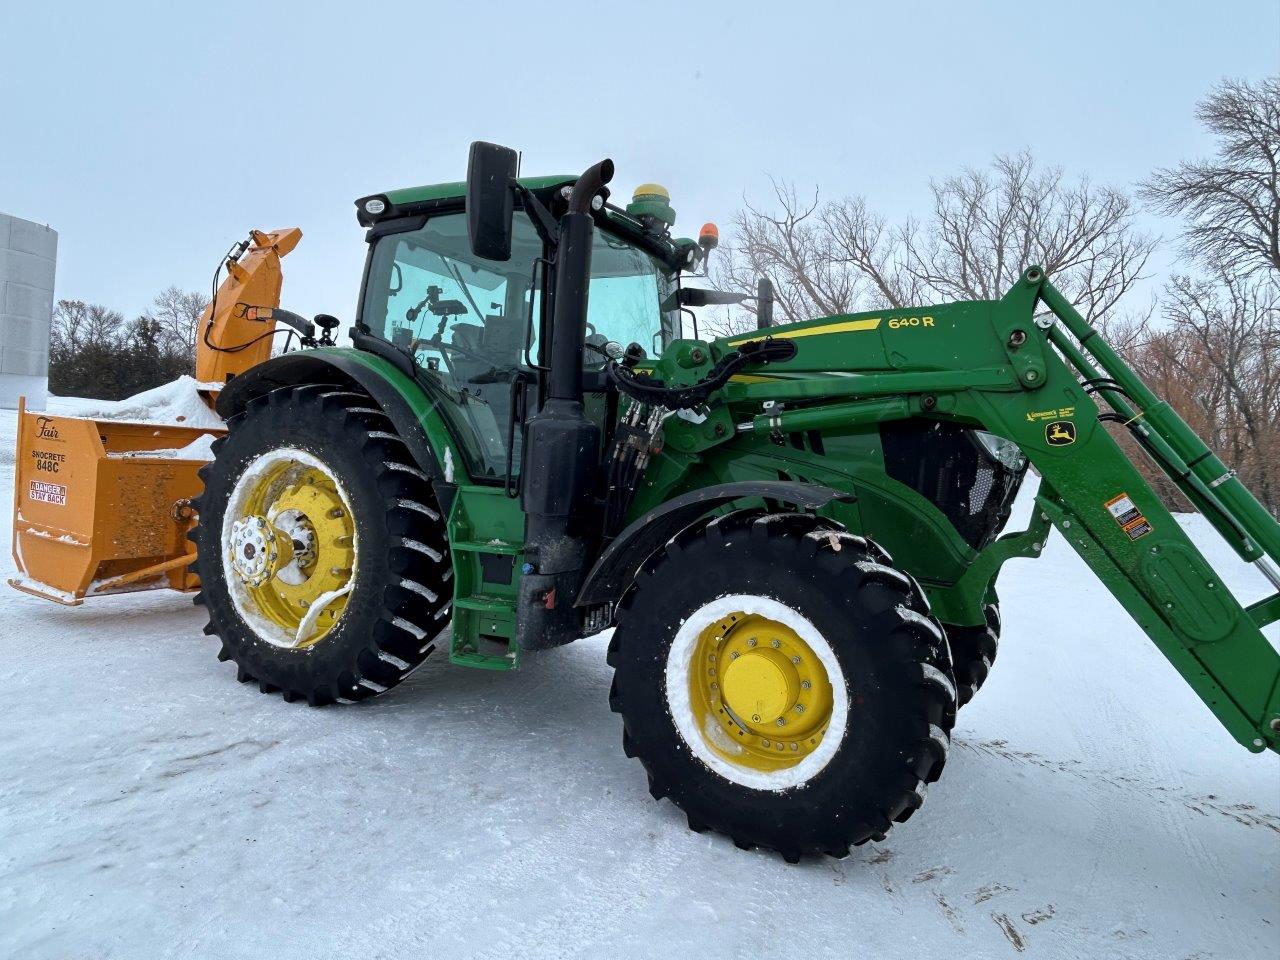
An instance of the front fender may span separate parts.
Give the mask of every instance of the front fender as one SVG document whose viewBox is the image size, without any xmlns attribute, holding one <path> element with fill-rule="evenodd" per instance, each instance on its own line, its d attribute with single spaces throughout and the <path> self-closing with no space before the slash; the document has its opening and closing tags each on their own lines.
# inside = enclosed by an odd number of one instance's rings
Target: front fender
<svg viewBox="0 0 1280 960">
<path fill-rule="evenodd" d="M 715 509 L 739 499 L 762 499 L 786 503 L 812 512 L 834 501 L 853 502 L 854 496 L 823 485 L 793 481 L 743 481 L 711 485 L 676 497 L 652 509 L 625 528 L 600 556 L 588 575 L 576 602 L 579 607 L 616 601 L 631 582 L 645 560 L 684 529 Z"/>
<path fill-rule="evenodd" d="M 385 359 L 349 348 L 321 348 L 293 352 L 273 358 L 232 379 L 221 392 L 217 401 L 217 411 L 226 421 L 242 412 L 251 400 L 279 388 L 317 382 L 352 383 L 366 391 L 391 420 L 417 464 L 433 481 L 438 489 L 443 483 L 450 486 L 466 478 L 454 474 L 461 471 L 464 461 L 432 400 L 419 385 Z"/>
</svg>

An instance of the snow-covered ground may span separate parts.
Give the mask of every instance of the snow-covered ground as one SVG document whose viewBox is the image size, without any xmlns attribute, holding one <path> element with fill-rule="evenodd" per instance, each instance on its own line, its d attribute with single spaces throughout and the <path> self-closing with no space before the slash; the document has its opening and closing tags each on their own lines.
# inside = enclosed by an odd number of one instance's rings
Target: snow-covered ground
<svg viewBox="0 0 1280 960">
<path fill-rule="evenodd" d="M 917 817 L 846 861 L 814 860 L 791 868 L 774 855 L 741 852 L 724 838 L 690 833 L 675 807 L 650 801 L 640 766 L 621 755 L 619 722 L 606 705 L 609 676 L 601 638 L 531 657 L 519 674 L 501 675 L 432 662 L 387 696 L 364 705 L 312 710 L 237 684 L 188 599 L 165 592 L 104 598 L 71 610 L 0 588 L 0 681 L 8 692 L 0 719 L 0 957 L 27 958 L 629 957 L 942 958 L 1272 958 L 1280 956 L 1280 762 L 1237 747 L 1059 537 L 1039 562 L 1012 562 L 1002 581 L 1006 640 L 989 686 L 961 713 L 947 770 Z M 1189 517 L 1193 531 L 1234 590 L 1253 600 L 1265 584 Z M 14 413 L 0 410 L 0 527 L 7 535 L 13 475 Z"/>
</svg>

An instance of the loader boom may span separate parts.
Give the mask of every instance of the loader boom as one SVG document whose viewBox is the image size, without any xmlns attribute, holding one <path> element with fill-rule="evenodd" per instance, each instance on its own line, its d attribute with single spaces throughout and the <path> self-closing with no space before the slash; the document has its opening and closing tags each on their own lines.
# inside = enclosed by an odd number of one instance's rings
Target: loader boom
<svg viewBox="0 0 1280 960">
<path fill-rule="evenodd" d="M 799 348 L 794 360 L 772 365 L 724 391 L 730 403 L 773 401 L 771 412 L 736 426 L 738 433 L 795 431 L 924 416 L 979 427 L 1015 442 L 1043 477 L 1032 525 L 1026 533 L 1008 535 L 982 551 L 962 579 L 936 596 L 945 607 L 952 593 L 973 593 L 1011 556 L 1038 556 L 1050 523 L 1058 529 L 1239 743 L 1256 752 L 1280 747 L 1280 656 L 1260 630 L 1280 618 L 1280 593 L 1246 607 L 1239 604 L 1102 423 L 1121 422 L 1245 561 L 1256 563 L 1271 583 L 1280 589 L 1280 525 L 1168 405 L 1159 399 L 1035 266 L 1001 300 L 913 309 L 909 315 L 859 314 L 771 329 L 770 336 L 793 339 Z M 762 332 L 721 341 L 725 349 L 766 335 Z M 1094 396 L 1101 396 L 1111 409 L 1101 411 Z"/>
</svg>

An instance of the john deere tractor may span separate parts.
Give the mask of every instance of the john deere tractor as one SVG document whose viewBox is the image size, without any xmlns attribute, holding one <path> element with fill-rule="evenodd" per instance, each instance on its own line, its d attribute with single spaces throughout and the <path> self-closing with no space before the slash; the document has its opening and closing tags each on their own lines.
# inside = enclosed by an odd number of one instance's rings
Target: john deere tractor
<svg viewBox="0 0 1280 960">
<path fill-rule="evenodd" d="M 956 712 L 982 684 L 996 656 L 1000 619 L 995 580 L 1005 560 L 1036 556 L 1056 526 L 1240 744 L 1255 752 L 1280 745 L 1280 659 L 1260 630 L 1280 617 L 1280 594 L 1243 608 L 1184 533 L 1107 429 L 1126 429 L 1237 551 L 1280 587 L 1280 527 L 1227 468 L 1131 371 L 1034 264 L 1002 299 L 883 310 L 773 326 L 768 282 L 756 290 L 756 330 L 701 341 L 691 307 L 745 298 L 692 285 L 716 240 L 674 237 L 675 214 L 662 187 L 644 185 L 625 208 L 610 201 L 611 161 L 574 176 L 518 178 L 514 150 L 474 143 L 466 181 L 376 194 L 356 202 L 369 250 L 350 347 L 321 346 L 274 356 L 231 380 L 216 402 L 228 425 L 194 502 L 201 602 L 241 680 L 313 705 L 366 700 L 397 685 L 439 646 L 457 665 L 514 670 L 526 654 L 614 628 L 608 651 L 625 752 L 643 762 L 652 794 L 676 802 L 694 830 L 719 830 L 740 846 L 839 856 L 912 816 L 943 769 Z M 1000 536 L 1030 462 L 1042 477 L 1029 529 Z"/>
</svg>

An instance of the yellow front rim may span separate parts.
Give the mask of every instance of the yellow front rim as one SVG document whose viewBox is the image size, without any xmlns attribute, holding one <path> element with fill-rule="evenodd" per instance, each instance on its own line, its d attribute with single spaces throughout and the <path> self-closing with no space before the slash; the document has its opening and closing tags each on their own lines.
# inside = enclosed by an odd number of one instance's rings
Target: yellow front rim
<svg viewBox="0 0 1280 960">
<path fill-rule="evenodd" d="M 833 710 L 832 686 L 823 663 L 811 647 L 788 625 L 761 615 L 741 612 L 728 615 L 704 628 L 695 642 L 690 674 L 690 702 L 706 746 L 729 763 L 755 771 L 768 772 L 794 767 L 817 749 L 830 724 Z"/>
<path fill-rule="evenodd" d="M 334 477 L 320 465 L 284 458 L 258 469 L 243 481 L 248 487 L 232 497 L 227 544 L 228 576 L 236 578 L 251 623 L 258 618 L 265 622 L 270 642 L 299 649 L 314 646 L 330 633 L 346 608 L 355 571 L 356 552 L 354 520 Z"/>
</svg>

